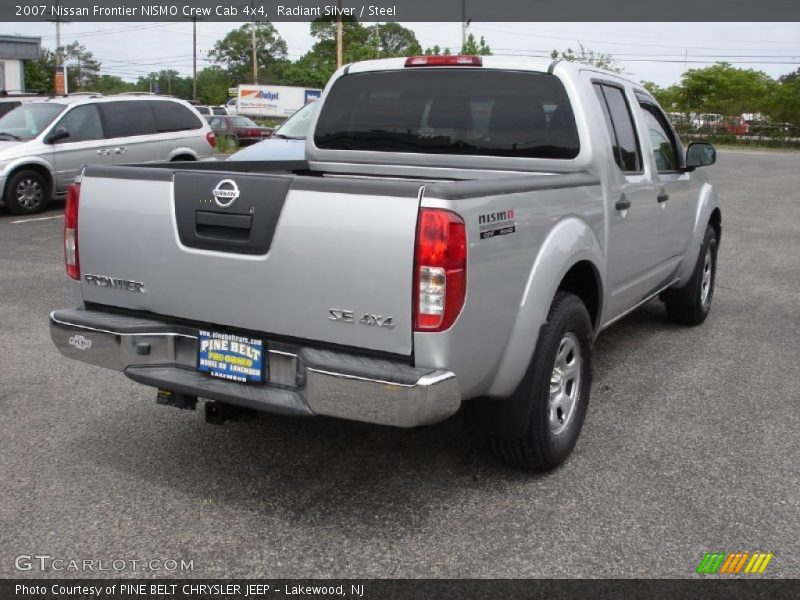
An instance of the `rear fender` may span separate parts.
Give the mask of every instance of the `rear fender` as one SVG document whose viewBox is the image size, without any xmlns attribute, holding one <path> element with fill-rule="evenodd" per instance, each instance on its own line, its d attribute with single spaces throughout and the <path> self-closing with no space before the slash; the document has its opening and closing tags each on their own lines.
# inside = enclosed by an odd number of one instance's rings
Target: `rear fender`
<svg viewBox="0 0 800 600">
<path fill-rule="evenodd" d="M 549 309 L 561 282 L 572 266 L 581 261 L 589 261 L 598 273 L 604 272 L 602 249 L 593 230 L 581 219 L 570 217 L 560 222 L 552 229 L 543 243 L 530 271 L 512 332 L 507 342 L 499 368 L 487 394 L 493 400 L 485 404 L 488 413 L 485 420 L 490 434 L 511 437 L 523 436 L 528 421 L 530 406 L 528 391 L 533 372 L 531 363 L 541 327 L 545 324 Z M 599 311 L 602 312 L 602 290 Z M 497 411 L 502 402 L 502 411 Z"/>
</svg>

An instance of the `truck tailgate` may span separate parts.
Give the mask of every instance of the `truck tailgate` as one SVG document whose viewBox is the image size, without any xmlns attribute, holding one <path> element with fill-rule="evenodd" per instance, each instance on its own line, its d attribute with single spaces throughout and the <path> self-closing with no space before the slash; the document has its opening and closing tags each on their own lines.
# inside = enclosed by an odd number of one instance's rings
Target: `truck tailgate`
<svg viewBox="0 0 800 600">
<path fill-rule="evenodd" d="M 89 302 L 177 317 L 221 326 L 410 356 L 412 348 L 412 275 L 420 183 L 349 178 L 197 171 L 156 168 L 117 167 L 87 169 L 82 183 L 78 226 L 83 299 Z M 349 312 L 353 318 L 332 318 L 332 311 Z M 117 280 L 139 282 L 144 285 L 119 285 Z"/>
</svg>

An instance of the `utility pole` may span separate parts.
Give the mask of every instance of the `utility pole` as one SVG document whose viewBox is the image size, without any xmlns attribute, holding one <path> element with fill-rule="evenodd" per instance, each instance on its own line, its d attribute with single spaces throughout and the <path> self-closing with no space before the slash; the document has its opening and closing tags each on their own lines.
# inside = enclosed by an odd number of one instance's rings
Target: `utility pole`
<svg viewBox="0 0 800 600">
<path fill-rule="evenodd" d="M 467 38 L 467 30 L 468 24 L 466 14 L 466 0 L 462 0 L 461 4 L 462 6 L 462 49 L 465 47 Z"/>
<path fill-rule="evenodd" d="M 56 52 L 55 52 L 56 68 L 57 72 L 61 67 L 64 85 L 64 94 L 68 93 L 67 71 L 66 60 L 62 60 L 61 37 L 61 19 L 58 15 L 54 20 L 56 28 Z M 60 6 L 60 0 L 56 2 L 56 6 Z"/>
<path fill-rule="evenodd" d="M 252 55 L 253 77 L 253 83 L 258 85 L 258 72 L 257 55 L 256 32 L 256 24 L 255 19 L 251 22 L 251 37 Z"/>
<path fill-rule="evenodd" d="M 193 19 L 193 68 L 192 91 L 192 98 L 194 102 L 197 102 L 197 46 L 196 30 L 197 18 L 196 15 Z"/>
<path fill-rule="evenodd" d="M 337 8 L 339 9 L 337 12 L 337 68 L 341 68 L 343 61 L 343 25 L 341 8 L 342 10 L 342 0 L 337 0 Z"/>
</svg>

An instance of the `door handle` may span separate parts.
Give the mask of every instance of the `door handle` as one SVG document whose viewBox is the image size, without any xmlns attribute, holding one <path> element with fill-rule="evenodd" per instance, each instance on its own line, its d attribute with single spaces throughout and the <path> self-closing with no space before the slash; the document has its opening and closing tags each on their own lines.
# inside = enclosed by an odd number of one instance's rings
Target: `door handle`
<svg viewBox="0 0 800 600">
<path fill-rule="evenodd" d="M 620 198 L 615 204 L 615 209 L 620 211 L 629 209 L 631 206 L 631 202 L 627 198 L 624 192 L 620 197 Z"/>
<path fill-rule="evenodd" d="M 117 147 L 119 148 L 115 148 L 114 151 L 117 154 L 122 154 L 126 153 L 126 147 Z"/>
<path fill-rule="evenodd" d="M 667 202 L 665 201 L 669 200 L 669 195 L 664 191 L 662 191 L 657 197 L 657 201 L 660 203 Z"/>
<path fill-rule="evenodd" d="M 108 149 L 98 149 L 97 152 L 98 155 L 110 155 L 111 151 Z"/>
</svg>

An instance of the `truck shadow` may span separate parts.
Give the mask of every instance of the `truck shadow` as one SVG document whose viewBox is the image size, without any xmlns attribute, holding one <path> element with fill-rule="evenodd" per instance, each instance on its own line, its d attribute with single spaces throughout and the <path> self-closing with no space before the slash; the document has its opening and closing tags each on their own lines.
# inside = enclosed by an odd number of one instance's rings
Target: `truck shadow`
<svg viewBox="0 0 800 600">
<path fill-rule="evenodd" d="M 109 400 L 109 411 L 96 416 L 73 442 L 69 450 L 88 468 L 110 468 L 125 476 L 169 489 L 189 498 L 195 510 L 243 510 L 307 526 L 347 528 L 353 537 L 373 537 L 376 525 L 420 531 L 433 518 L 470 497 L 506 494 L 510 485 L 533 499 L 548 486 L 572 484 L 588 466 L 581 459 L 595 451 L 591 423 L 585 432 L 574 457 L 554 474 L 534 475 L 513 471 L 491 457 L 481 438 L 468 430 L 461 413 L 436 426 L 404 430 L 325 418 L 299 419 L 264 414 L 249 422 L 228 422 L 221 427 L 204 424 L 200 403 L 196 412 L 155 405 L 155 394 L 120 377 L 117 400 Z M 603 403 L 603 387 L 621 354 L 636 353 L 637 342 L 672 326 L 666 322 L 662 307 L 647 305 L 607 331 L 598 344 L 598 364 L 592 403 L 595 408 Z"/>
</svg>

